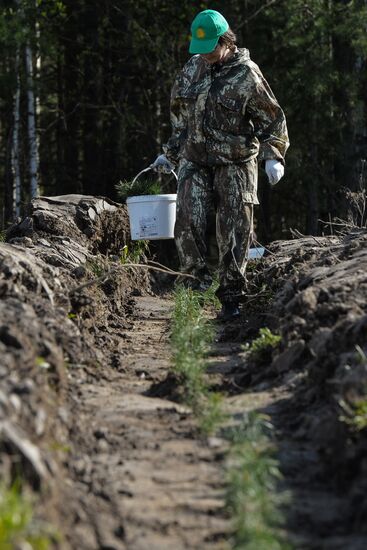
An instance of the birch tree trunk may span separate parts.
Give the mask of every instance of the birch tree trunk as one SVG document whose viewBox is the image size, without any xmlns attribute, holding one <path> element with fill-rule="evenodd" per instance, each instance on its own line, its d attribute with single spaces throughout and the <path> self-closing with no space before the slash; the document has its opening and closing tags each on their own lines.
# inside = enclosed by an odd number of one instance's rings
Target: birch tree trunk
<svg viewBox="0 0 367 550">
<path fill-rule="evenodd" d="M 37 52 L 36 59 L 35 76 L 36 82 L 41 82 L 41 69 L 42 63 L 40 47 L 40 38 L 41 34 L 40 29 L 40 25 L 37 19 L 35 25 L 36 36 Z M 40 128 L 41 112 L 41 108 L 40 93 L 39 89 L 36 89 L 35 93 L 36 123 L 38 124 L 38 128 Z M 36 129 L 36 138 L 38 161 L 38 165 L 39 163 L 40 139 L 39 133 Z"/>
<path fill-rule="evenodd" d="M 27 42 L 25 49 L 26 65 L 27 87 L 28 119 L 28 129 L 29 151 L 29 166 L 30 192 L 31 198 L 38 196 L 38 175 L 39 163 L 37 141 L 35 109 L 34 81 L 33 74 L 33 58 L 31 46 Z"/>
<path fill-rule="evenodd" d="M 12 209 L 13 217 L 18 217 L 20 214 L 21 181 L 20 168 L 20 153 L 19 146 L 20 124 L 20 97 L 21 93 L 20 70 L 20 54 L 18 46 L 16 53 L 15 72 L 16 70 L 16 89 L 14 98 L 13 115 L 13 133 L 12 138 L 11 161 L 13 178 Z"/>
</svg>

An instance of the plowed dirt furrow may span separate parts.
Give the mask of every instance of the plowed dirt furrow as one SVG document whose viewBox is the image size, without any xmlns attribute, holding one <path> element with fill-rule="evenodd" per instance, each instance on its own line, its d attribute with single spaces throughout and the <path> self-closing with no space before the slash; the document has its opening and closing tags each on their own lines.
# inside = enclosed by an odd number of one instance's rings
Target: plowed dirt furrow
<svg viewBox="0 0 367 550">
<path fill-rule="evenodd" d="M 224 493 L 221 449 L 203 442 L 198 436 L 190 411 L 180 405 L 168 400 L 148 396 L 151 385 L 164 379 L 168 372 L 170 357 L 168 338 L 168 323 L 172 302 L 158 298 L 137 298 L 132 327 L 121 336 L 126 344 L 120 346 L 124 357 L 121 372 L 113 371 L 107 367 L 104 378 L 92 383 L 80 383 L 78 433 L 73 447 L 79 451 L 72 458 L 72 468 L 75 475 L 74 486 L 75 527 L 70 540 L 72 547 L 79 550 L 108 549 L 125 550 L 222 549 L 229 530 L 229 523 L 224 514 Z"/>
</svg>

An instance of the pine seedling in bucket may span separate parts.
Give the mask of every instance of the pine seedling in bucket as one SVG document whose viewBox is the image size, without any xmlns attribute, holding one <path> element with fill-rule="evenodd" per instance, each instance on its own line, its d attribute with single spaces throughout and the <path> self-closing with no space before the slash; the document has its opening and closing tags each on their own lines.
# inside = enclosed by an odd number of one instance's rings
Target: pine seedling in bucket
<svg viewBox="0 0 367 550">
<path fill-rule="evenodd" d="M 132 196 L 153 195 L 157 195 L 161 193 L 161 186 L 160 182 L 154 179 L 138 179 L 134 180 L 125 181 L 121 180 L 115 186 L 117 193 L 118 198 L 123 202 L 125 202 L 127 198 Z"/>
</svg>

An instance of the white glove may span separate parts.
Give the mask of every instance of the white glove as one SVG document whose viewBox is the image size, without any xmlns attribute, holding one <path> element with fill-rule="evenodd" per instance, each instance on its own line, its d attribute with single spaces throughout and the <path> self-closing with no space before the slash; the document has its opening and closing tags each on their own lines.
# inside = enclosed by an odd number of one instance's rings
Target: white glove
<svg viewBox="0 0 367 550">
<path fill-rule="evenodd" d="M 282 178 L 284 174 L 284 167 L 282 163 L 277 160 L 266 160 L 265 166 L 265 170 L 269 180 L 270 185 L 275 185 Z"/>
<path fill-rule="evenodd" d="M 167 173 L 171 173 L 174 169 L 174 165 L 168 160 L 164 154 L 160 154 L 162 155 L 159 155 L 151 166 L 154 169 L 159 172 Z"/>
</svg>

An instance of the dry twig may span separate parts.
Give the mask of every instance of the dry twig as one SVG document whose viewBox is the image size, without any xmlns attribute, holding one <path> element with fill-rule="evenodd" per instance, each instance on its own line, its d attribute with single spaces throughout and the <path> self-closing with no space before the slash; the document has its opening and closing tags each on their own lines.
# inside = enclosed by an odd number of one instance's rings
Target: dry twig
<svg viewBox="0 0 367 550">
<path fill-rule="evenodd" d="M 260 247 L 267 251 L 270 255 L 275 256 L 275 254 L 269 250 L 269 249 L 259 242 L 257 240 L 253 239 L 253 242 L 258 249 Z"/>
<path fill-rule="evenodd" d="M 125 269 L 130 268 L 130 269 L 139 268 L 148 269 L 168 274 L 167 275 L 189 277 L 187 278 L 197 279 L 196 277 L 190 274 L 179 272 L 174 271 L 169 268 L 161 268 L 146 264 L 132 263 L 127 263 L 120 265 L 116 266 L 106 271 L 100 276 L 78 286 L 73 288 L 69 291 L 69 295 L 84 289 L 91 286 L 101 284 L 111 277 L 111 275 L 117 272 L 121 269 Z"/>
<path fill-rule="evenodd" d="M 236 32 L 240 29 L 250 21 L 255 18 L 264 10 L 269 7 L 273 4 L 277 2 L 279 0 L 270 0 L 265 4 L 263 5 L 245 19 L 241 24 L 236 27 Z"/>
</svg>

